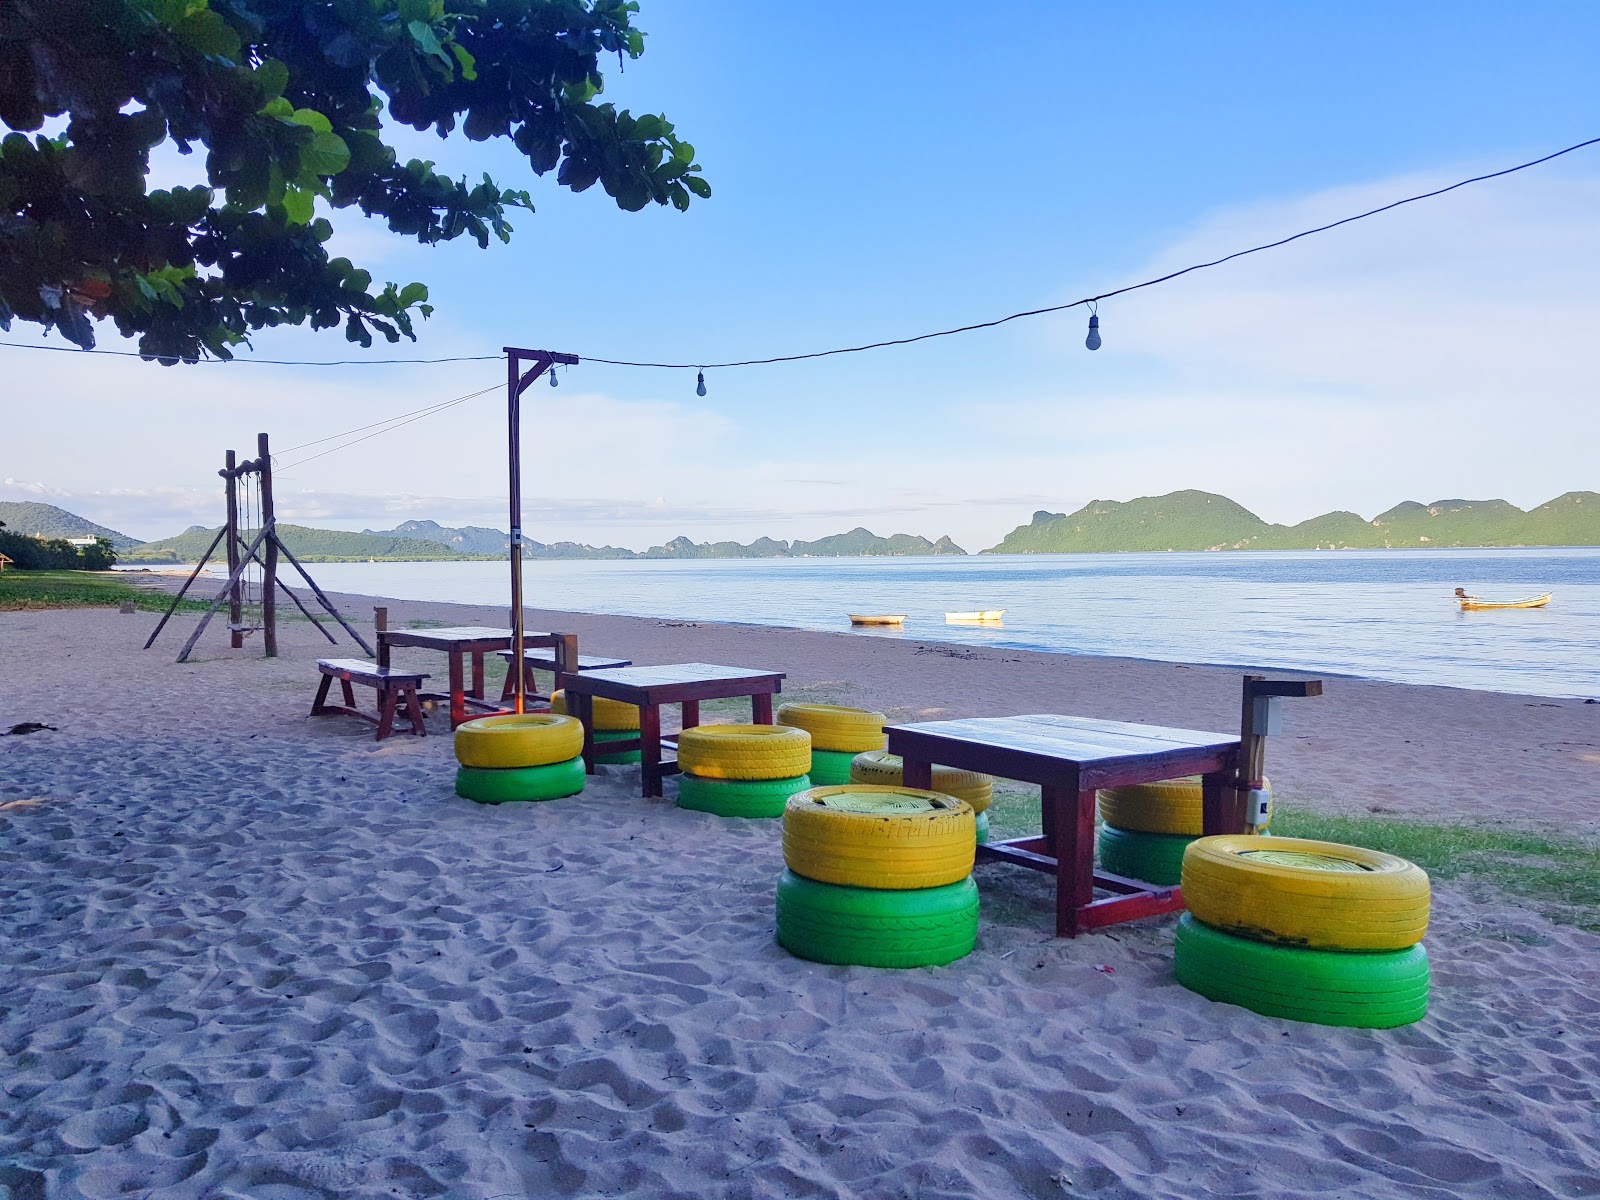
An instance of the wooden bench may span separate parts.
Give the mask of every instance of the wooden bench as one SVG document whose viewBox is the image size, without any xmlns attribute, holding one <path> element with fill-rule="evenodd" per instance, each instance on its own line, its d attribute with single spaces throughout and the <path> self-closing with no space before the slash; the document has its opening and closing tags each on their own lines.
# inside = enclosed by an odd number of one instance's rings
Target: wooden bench
<svg viewBox="0 0 1600 1200">
<path fill-rule="evenodd" d="M 550 671 L 554 676 L 552 691 L 561 689 L 564 685 L 564 675 L 575 673 L 632 666 L 631 660 L 622 660 L 609 657 L 565 653 L 567 647 L 559 646 L 552 650 L 534 649 L 524 651 L 525 697 L 548 701 L 548 696 L 538 692 L 534 670 Z M 514 696 L 514 676 L 510 668 L 514 652 L 508 650 L 497 652 L 508 666 L 501 698 L 502 705 L 510 701 Z"/>
<path fill-rule="evenodd" d="M 417 689 L 429 675 L 425 673 L 402 671 L 359 659 L 318 660 L 322 679 L 311 710 L 313 716 L 335 713 L 348 714 L 377 725 L 376 741 L 392 734 L 396 715 L 401 712 L 409 718 L 412 732 L 425 737 L 422 708 Z M 373 687 L 377 691 L 378 709 L 377 716 L 357 708 L 352 683 Z M 340 680 L 344 705 L 327 704 L 327 698 L 334 679 Z"/>
</svg>

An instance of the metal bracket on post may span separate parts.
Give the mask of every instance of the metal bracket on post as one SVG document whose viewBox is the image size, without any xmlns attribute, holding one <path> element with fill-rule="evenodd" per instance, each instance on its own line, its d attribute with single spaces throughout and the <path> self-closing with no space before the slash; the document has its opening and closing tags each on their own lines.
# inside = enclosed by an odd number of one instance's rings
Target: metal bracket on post
<svg viewBox="0 0 1600 1200">
<path fill-rule="evenodd" d="M 1282 697 L 1319 697 L 1324 689 L 1322 680 L 1269 680 L 1262 676 L 1246 674 L 1244 678 L 1241 717 L 1241 740 L 1239 776 L 1234 786 L 1238 799 L 1235 810 L 1240 816 L 1246 832 L 1252 833 L 1267 820 L 1268 795 L 1264 783 L 1266 736 L 1282 734 Z"/>
<path fill-rule="evenodd" d="M 519 714 L 525 712 L 524 627 L 521 554 L 523 540 L 521 513 L 520 397 L 529 385 L 554 365 L 576 365 L 580 359 L 574 355 L 550 351 L 503 347 L 507 356 L 508 464 L 510 535 L 508 547 L 511 571 L 511 611 L 513 638 L 511 671 L 514 682 L 514 711 Z M 523 361 L 532 364 L 524 370 Z"/>
</svg>

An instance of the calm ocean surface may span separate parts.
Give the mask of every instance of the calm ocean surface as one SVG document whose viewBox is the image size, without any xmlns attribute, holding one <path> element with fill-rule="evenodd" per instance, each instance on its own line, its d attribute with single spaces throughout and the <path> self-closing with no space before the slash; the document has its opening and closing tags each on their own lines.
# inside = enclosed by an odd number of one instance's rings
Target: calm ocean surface
<svg viewBox="0 0 1600 1200">
<path fill-rule="evenodd" d="M 1057 652 L 1324 671 L 1380 679 L 1557 696 L 1600 697 L 1600 548 L 1565 549 L 1204 553 L 674 561 L 536 561 L 525 564 L 527 600 L 532 607 L 848 631 L 847 612 L 907 613 L 904 631 L 860 631 L 856 636 L 899 637 Z M 312 574 L 326 589 L 420 600 L 503 605 L 508 595 L 508 566 L 499 562 L 316 564 Z M 1457 585 L 1486 598 L 1510 599 L 1553 590 L 1555 598 L 1547 609 L 1461 613 L 1450 594 Z M 946 625 L 945 611 L 1005 608 L 1000 626 Z"/>
</svg>

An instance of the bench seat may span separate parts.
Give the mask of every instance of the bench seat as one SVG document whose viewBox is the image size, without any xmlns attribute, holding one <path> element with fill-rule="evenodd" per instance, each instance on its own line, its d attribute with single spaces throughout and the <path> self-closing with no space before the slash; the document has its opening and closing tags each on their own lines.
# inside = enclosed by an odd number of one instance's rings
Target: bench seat
<svg viewBox="0 0 1600 1200">
<path fill-rule="evenodd" d="M 311 711 L 313 716 L 337 713 L 354 716 L 377 725 L 376 739 L 380 740 L 392 734 L 396 715 L 404 715 L 409 721 L 412 733 L 425 737 L 421 703 L 416 689 L 429 677 L 428 673 L 401 670 L 360 659 L 321 659 L 317 665 L 322 677 Z M 377 693 L 378 709 L 376 715 L 361 710 L 356 703 L 352 683 L 373 687 Z M 327 698 L 334 679 L 340 682 L 344 705 L 327 704 Z"/>
</svg>

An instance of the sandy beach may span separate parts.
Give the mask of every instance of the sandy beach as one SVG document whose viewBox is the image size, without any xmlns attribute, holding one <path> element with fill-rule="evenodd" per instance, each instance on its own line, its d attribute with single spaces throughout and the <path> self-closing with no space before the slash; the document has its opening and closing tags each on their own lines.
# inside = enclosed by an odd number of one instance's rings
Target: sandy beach
<svg viewBox="0 0 1600 1200">
<path fill-rule="evenodd" d="M 318 656 L 338 654 L 303 620 L 283 623 L 279 660 L 230 649 L 215 625 L 190 664 L 172 662 L 195 617 L 181 616 L 152 651 L 140 651 L 154 616 L 69 610 L 0 613 L 0 729 L 34 720 L 57 728 L 0 742 L 0 1197 L 1060 1197 L 1579 1197 L 1600 1195 L 1600 939 L 1473 888 L 1434 888 L 1432 1010 L 1422 1023 L 1386 1033 L 1300 1025 L 1205 1001 L 1172 981 L 1170 917 L 1058 941 L 1045 880 L 999 864 L 977 868 L 984 912 L 977 951 L 946 968 L 896 971 L 821 966 L 792 958 L 772 942 L 773 892 L 781 864 L 777 825 L 704 816 L 638 797 L 637 768 L 605 767 L 579 798 L 486 808 L 455 798 L 448 723 L 435 713 L 427 737 L 372 741 L 371 727 L 343 717 L 307 719 Z M 1296 705 L 1269 761 L 1279 796 L 1324 809 L 1593 829 L 1600 809 L 1600 704 L 1329 678 L 1324 697 Z M 649 663 L 702 660 L 787 671 L 785 692 L 881 709 L 898 719 L 1052 711 L 1220 730 L 1237 727 L 1238 671 L 776 629 L 534 612 L 529 626 L 576 631 L 583 649 Z M 503 610 L 389 601 L 390 623 L 504 624 Z M 337 597 L 354 622 L 371 630 L 371 598 Z M 396 654 L 443 679 L 443 655 Z"/>
</svg>

